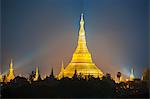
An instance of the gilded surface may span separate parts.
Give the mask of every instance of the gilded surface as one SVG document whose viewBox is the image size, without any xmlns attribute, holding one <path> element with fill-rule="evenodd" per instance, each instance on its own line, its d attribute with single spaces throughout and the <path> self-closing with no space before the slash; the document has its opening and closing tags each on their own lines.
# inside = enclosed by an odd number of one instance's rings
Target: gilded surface
<svg viewBox="0 0 150 99">
<path fill-rule="evenodd" d="M 62 69 L 59 75 L 59 77 L 62 73 L 64 75 L 62 76 L 69 77 L 71 78 L 73 75 L 75 71 L 76 70 L 78 74 L 82 74 L 83 76 L 92 75 L 95 77 L 101 77 L 103 76 L 103 72 L 98 68 L 96 66 L 93 62 L 92 59 L 91 55 L 88 50 L 86 43 L 86 37 L 84 28 L 84 24 L 83 13 L 81 16 L 80 24 L 79 35 L 78 40 L 78 44 L 76 49 L 74 53 L 71 61 L 67 67 L 62 71 Z"/>
</svg>

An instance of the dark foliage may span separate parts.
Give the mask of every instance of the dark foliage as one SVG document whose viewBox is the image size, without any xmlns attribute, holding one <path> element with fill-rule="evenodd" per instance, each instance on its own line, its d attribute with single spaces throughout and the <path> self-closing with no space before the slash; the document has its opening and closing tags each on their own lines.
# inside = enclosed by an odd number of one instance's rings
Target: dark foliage
<svg viewBox="0 0 150 99">
<path fill-rule="evenodd" d="M 78 78 L 75 77 L 71 79 L 72 78 L 63 78 L 60 80 L 50 77 L 48 77 L 44 80 L 39 79 L 38 81 L 33 81 L 29 83 L 26 78 L 17 76 L 12 82 L 5 84 L 6 83 L 1 83 L 1 89 L 2 87 L 1 94 L 2 98 L 127 98 L 125 97 L 132 98 L 140 97 L 143 98 L 148 98 L 149 94 L 148 92 L 149 88 L 148 82 L 140 81 L 136 81 L 116 84 L 111 78 L 111 76 L 112 75 L 108 74 L 100 80 L 99 78 L 95 78 L 89 75 L 86 79 L 80 77 Z"/>
</svg>

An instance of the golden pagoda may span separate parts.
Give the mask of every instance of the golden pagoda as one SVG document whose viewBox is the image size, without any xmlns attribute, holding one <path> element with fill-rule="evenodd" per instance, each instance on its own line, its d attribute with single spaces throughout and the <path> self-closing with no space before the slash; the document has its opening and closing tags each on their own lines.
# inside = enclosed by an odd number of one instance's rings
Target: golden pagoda
<svg viewBox="0 0 150 99">
<path fill-rule="evenodd" d="M 13 65 L 12 58 L 11 60 L 9 72 L 10 73 L 6 76 L 7 82 L 11 82 L 9 81 L 12 80 L 15 78 L 14 74 Z"/>
<path fill-rule="evenodd" d="M 36 71 L 34 81 L 37 81 L 39 76 L 39 71 L 38 67 L 36 67 Z"/>
<path fill-rule="evenodd" d="M 0 74 L 0 82 L 3 82 L 2 74 Z"/>
<path fill-rule="evenodd" d="M 132 67 L 130 75 L 130 81 L 133 81 L 134 79 L 134 72 Z"/>
<path fill-rule="evenodd" d="M 88 50 L 86 43 L 86 34 L 84 28 L 84 23 L 83 14 L 81 14 L 80 24 L 79 35 L 78 40 L 78 44 L 76 49 L 74 53 L 71 61 L 67 67 L 63 70 L 63 75 L 65 77 L 69 77 L 70 79 L 73 75 L 76 69 L 77 74 L 82 74 L 84 77 L 88 75 L 93 75 L 93 77 L 101 77 L 103 76 L 103 72 L 98 68 L 96 66 L 93 62 L 91 56 L 91 55 Z M 60 72 L 61 74 L 62 72 L 62 71 Z"/>
</svg>

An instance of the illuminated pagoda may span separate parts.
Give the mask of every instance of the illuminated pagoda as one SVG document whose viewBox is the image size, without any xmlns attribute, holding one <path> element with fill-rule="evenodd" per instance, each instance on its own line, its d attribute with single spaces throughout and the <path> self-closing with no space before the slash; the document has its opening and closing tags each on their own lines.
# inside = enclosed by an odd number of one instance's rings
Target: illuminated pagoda
<svg viewBox="0 0 150 99">
<path fill-rule="evenodd" d="M 130 81 L 133 81 L 134 79 L 134 72 L 132 67 L 130 75 Z"/>
<path fill-rule="evenodd" d="M 39 71 L 38 67 L 36 67 L 36 71 L 34 81 L 37 81 L 39 76 Z"/>
<path fill-rule="evenodd" d="M 88 50 L 86 43 L 86 34 L 84 28 L 84 23 L 83 14 L 81 14 L 80 24 L 79 35 L 78 40 L 78 44 L 76 49 L 74 53 L 71 61 L 67 67 L 63 70 L 63 74 L 64 77 L 68 77 L 70 78 L 74 75 L 75 69 L 77 73 L 78 74 L 82 74 L 83 76 L 84 77 L 85 77 L 89 75 L 93 75 L 93 77 L 101 77 L 103 76 L 103 72 L 98 68 L 97 67 L 93 62 L 91 56 L 91 55 Z M 61 74 L 62 72 L 62 71 L 60 72 Z"/>
<path fill-rule="evenodd" d="M 0 76 L 0 82 L 3 82 L 3 79 L 1 73 Z"/>
<path fill-rule="evenodd" d="M 8 83 L 9 82 L 11 81 L 9 80 L 13 80 L 15 78 L 14 74 L 13 63 L 11 58 L 11 60 L 9 72 L 6 77 Z"/>
</svg>

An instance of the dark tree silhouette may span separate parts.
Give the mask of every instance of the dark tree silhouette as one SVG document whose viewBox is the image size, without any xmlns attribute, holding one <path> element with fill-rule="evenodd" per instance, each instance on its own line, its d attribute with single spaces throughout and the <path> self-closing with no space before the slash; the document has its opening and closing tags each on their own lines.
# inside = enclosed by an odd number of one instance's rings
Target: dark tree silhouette
<svg viewBox="0 0 150 99">
<path fill-rule="evenodd" d="M 121 76 L 121 72 L 117 72 L 117 77 L 119 80 Z"/>
<path fill-rule="evenodd" d="M 78 76 L 76 68 L 74 74 L 72 78 L 74 79 L 78 79 Z"/>
<path fill-rule="evenodd" d="M 35 77 L 35 71 L 32 71 L 30 75 L 29 73 L 29 78 L 30 82 L 34 82 L 33 81 Z"/>
<path fill-rule="evenodd" d="M 38 81 L 34 81 L 31 83 L 29 83 L 29 82 L 26 78 L 17 76 L 10 82 L 6 84 L 5 83 L 1 83 L 1 97 L 4 98 L 127 98 L 125 97 L 132 98 L 148 98 L 149 96 L 149 85 L 147 81 L 135 80 L 137 81 L 116 83 L 108 72 L 102 79 L 98 78 L 94 78 L 94 77 L 90 75 L 88 77 L 90 78 L 86 79 L 84 78 L 80 79 L 75 77 L 78 77 L 76 72 L 75 71 L 74 77 L 75 79 L 64 77 L 60 80 L 54 79 L 52 79 L 49 77 L 43 80 L 40 80 L 40 75 Z M 32 72 L 30 76 L 30 78 L 33 78 L 34 72 Z M 52 77 L 54 77 L 55 76 L 50 76 Z"/>
</svg>

